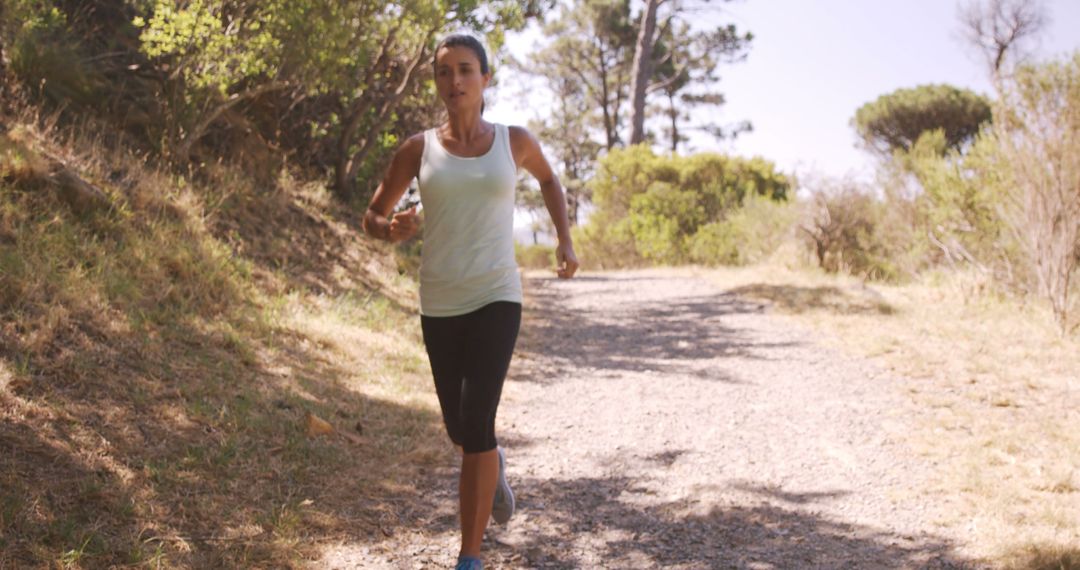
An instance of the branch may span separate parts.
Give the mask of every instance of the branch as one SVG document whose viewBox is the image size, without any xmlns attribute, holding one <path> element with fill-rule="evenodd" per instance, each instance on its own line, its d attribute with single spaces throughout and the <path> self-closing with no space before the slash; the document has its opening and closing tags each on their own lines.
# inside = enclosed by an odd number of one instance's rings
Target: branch
<svg viewBox="0 0 1080 570">
<path fill-rule="evenodd" d="M 683 78 L 682 74 L 688 70 L 689 66 L 684 64 L 684 65 L 677 69 L 675 73 L 664 80 L 656 83 L 650 84 L 646 89 L 646 93 L 652 93 L 660 90 L 664 90 L 673 85 Z"/>
<path fill-rule="evenodd" d="M 422 63 L 426 63 L 433 54 L 428 54 L 428 45 L 438 28 L 430 28 L 420 44 L 420 48 L 409 65 L 403 77 L 393 92 L 393 96 L 385 100 L 377 115 L 375 122 L 369 127 L 369 132 L 377 132 L 381 130 L 388 120 L 390 116 L 404 98 L 413 85 L 416 74 Z M 361 147 L 350 159 L 350 164 L 348 170 L 348 180 L 355 179 L 363 162 L 373 146 L 369 137 Z"/>
<path fill-rule="evenodd" d="M 290 87 L 291 83 L 287 81 L 273 81 L 231 95 L 211 110 L 205 113 L 203 117 L 192 129 L 188 135 L 184 137 L 178 148 L 178 154 L 181 159 L 186 160 L 189 153 L 194 144 L 202 137 L 209 126 L 224 112 L 241 102 L 255 98 L 269 92 Z"/>
</svg>

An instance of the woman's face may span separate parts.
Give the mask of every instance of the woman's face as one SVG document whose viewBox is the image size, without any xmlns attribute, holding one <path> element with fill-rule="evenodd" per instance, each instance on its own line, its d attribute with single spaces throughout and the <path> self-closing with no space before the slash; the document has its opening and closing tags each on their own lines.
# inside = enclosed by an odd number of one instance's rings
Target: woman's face
<svg viewBox="0 0 1080 570">
<path fill-rule="evenodd" d="M 479 59 L 473 50 L 464 46 L 442 47 L 436 55 L 435 79 L 438 92 L 448 110 L 463 110 L 474 106 L 479 108 L 483 100 L 483 92 L 490 80 L 490 74 L 482 73 Z"/>
</svg>

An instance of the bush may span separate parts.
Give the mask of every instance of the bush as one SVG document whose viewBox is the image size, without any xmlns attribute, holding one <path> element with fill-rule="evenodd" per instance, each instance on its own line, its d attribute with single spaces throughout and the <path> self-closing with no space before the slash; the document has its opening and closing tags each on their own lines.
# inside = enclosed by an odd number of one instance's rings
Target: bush
<svg viewBox="0 0 1080 570">
<path fill-rule="evenodd" d="M 944 135 L 941 131 L 929 131 L 920 137 L 910 152 L 897 155 L 904 169 L 914 175 L 922 191 L 914 201 L 918 217 L 910 222 L 933 249 L 929 253 L 937 253 L 935 262 L 945 261 L 952 267 L 962 264 L 971 264 L 984 273 L 995 269 L 999 273 L 1008 273 L 1002 267 L 1015 265 L 1015 248 L 1011 247 L 1004 225 L 997 212 L 1001 205 L 1000 199 L 993 190 L 995 173 L 986 167 L 990 141 L 986 135 L 978 137 L 964 155 L 955 150 L 947 150 Z"/>
<path fill-rule="evenodd" d="M 66 15 L 50 1 L 17 0 L 6 2 L 0 8 L 0 16 L 7 16 L 0 19 L 0 42 L 8 51 L 11 72 L 16 79 L 56 105 L 69 106 L 76 105 L 86 109 L 99 104 L 106 82 L 100 72 L 87 63 L 88 58 L 70 28 Z"/>
<path fill-rule="evenodd" d="M 698 227 L 705 219 L 705 210 L 699 203 L 698 194 L 692 191 L 681 191 L 665 183 L 659 182 L 652 184 L 647 192 L 633 196 L 631 202 L 630 223 L 636 249 L 645 259 L 665 264 L 676 264 L 686 260 L 686 239 L 695 233 Z"/>
<path fill-rule="evenodd" d="M 798 211 L 794 204 L 786 201 L 777 201 L 752 194 L 747 196 L 741 207 L 731 213 L 725 220 L 704 225 L 689 239 L 689 254 L 692 261 L 706 265 L 745 265 L 762 261 L 772 255 L 792 232 L 798 217 Z"/>
<path fill-rule="evenodd" d="M 692 261 L 708 266 L 727 265 L 741 265 L 739 246 L 739 241 L 744 237 L 739 235 L 738 228 L 726 221 L 708 223 L 701 227 L 689 241 L 689 255 Z"/>
<path fill-rule="evenodd" d="M 821 268 L 828 272 L 845 272 L 871 279 L 894 280 L 899 277 L 899 271 L 893 260 L 898 250 L 904 248 L 907 244 L 887 244 L 882 238 L 880 221 L 884 215 L 884 204 L 863 188 L 848 182 L 826 183 L 811 191 L 810 199 L 805 203 L 803 219 L 799 227 L 807 245 Z"/>
<path fill-rule="evenodd" d="M 591 269 L 614 269 L 641 266 L 645 262 L 636 249 L 628 216 L 612 222 L 610 215 L 602 213 L 595 213 L 590 216 L 588 225 L 573 228 L 571 233 L 576 253 L 582 266 Z"/>
<path fill-rule="evenodd" d="M 515 255 L 519 266 L 528 269 L 548 269 L 555 266 L 555 251 L 554 247 L 542 244 L 526 245 L 515 243 Z"/>
<path fill-rule="evenodd" d="M 784 200 L 790 187 L 789 179 L 777 171 L 772 163 L 760 158 L 744 159 L 709 152 L 685 157 L 674 155 L 657 156 L 647 146 L 639 145 L 625 149 L 615 149 L 601 160 L 596 175 L 589 183 L 596 208 L 587 225 L 575 233 L 575 243 L 583 262 L 594 267 L 628 267 L 646 262 L 683 263 L 690 260 L 693 237 L 703 225 L 723 222 L 732 210 L 754 195 L 767 200 Z M 703 243 L 711 239 L 703 236 L 698 249 L 704 252 L 711 248 Z"/>
</svg>

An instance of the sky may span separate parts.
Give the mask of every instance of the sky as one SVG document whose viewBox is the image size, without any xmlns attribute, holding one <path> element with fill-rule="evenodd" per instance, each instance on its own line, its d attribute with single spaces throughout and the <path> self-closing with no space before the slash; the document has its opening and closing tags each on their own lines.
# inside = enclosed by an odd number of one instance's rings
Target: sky
<svg viewBox="0 0 1080 570">
<path fill-rule="evenodd" d="M 739 0 L 721 5 L 714 17 L 717 24 L 730 22 L 755 36 L 746 61 L 721 65 L 718 88 L 728 101 L 714 113 L 713 121 L 726 125 L 749 119 L 755 130 L 732 141 L 717 142 L 700 135 L 689 142 L 693 151 L 713 150 L 745 156 L 759 155 L 774 161 L 785 172 L 868 179 L 873 173 L 873 157 L 856 147 L 856 137 L 849 121 L 860 106 L 894 90 L 930 83 L 947 83 L 989 95 L 991 91 L 984 62 L 960 39 L 955 0 Z M 523 125 L 536 116 L 544 115 L 550 102 L 536 96 L 535 84 L 502 68 L 490 111 L 484 115 L 490 120 Z M 1066 55 L 1080 49 L 1080 0 L 1045 0 L 1051 22 L 1031 48 L 1035 59 Z M 525 61 L 539 38 L 536 28 L 507 37 L 508 50 Z"/>
</svg>

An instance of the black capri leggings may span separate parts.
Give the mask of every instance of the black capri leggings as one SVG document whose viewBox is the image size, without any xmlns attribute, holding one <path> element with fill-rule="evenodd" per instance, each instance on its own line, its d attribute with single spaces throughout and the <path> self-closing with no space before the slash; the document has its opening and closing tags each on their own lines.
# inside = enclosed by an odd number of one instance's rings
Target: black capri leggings
<svg viewBox="0 0 1080 570">
<path fill-rule="evenodd" d="M 443 417 L 450 439 L 467 453 L 487 452 L 496 448 L 495 419 L 502 388 L 511 359 L 520 325 L 522 307 L 519 303 L 499 301 L 489 304 L 471 313 L 449 317 L 421 317 L 424 342 L 428 353 Z"/>
</svg>

